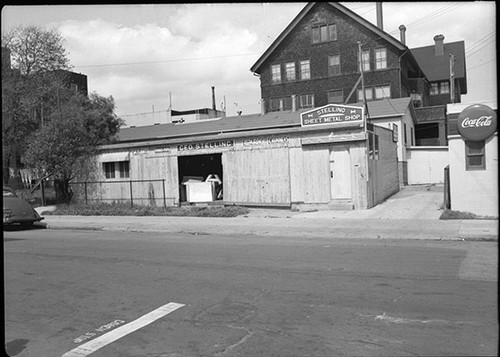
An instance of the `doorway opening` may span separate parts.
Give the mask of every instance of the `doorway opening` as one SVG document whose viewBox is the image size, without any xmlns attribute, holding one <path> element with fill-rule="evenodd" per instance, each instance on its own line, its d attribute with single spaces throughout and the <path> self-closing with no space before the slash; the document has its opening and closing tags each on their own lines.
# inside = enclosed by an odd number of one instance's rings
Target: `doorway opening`
<svg viewBox="0 0 500 357">
<path fill-rule="evenodd" d="M 222 163 L 222 153 L 184 156 L 178 156 L 178 168 L 180 188 L 180 202 L 206 202 L 219 200 L 223 200 L 222 183 L 223 176 Z"/>
</svg>

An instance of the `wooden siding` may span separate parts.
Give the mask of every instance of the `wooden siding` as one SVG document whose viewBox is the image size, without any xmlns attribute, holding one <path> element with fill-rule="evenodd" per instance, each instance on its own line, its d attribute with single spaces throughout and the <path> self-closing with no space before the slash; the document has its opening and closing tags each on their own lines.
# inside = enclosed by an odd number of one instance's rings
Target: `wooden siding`
<svg viewBox="0 0 500 357">
<path fill-rule="evenodd" d="M 294 148 L 290 150 L 290 179 L 292 190 L 292 201 L 298 203 L 328 203 L 330 200 L 330 182 L 329 153 L 328 146 L 324 145 L 308 145 L 301 148 Z"/>
<path fill-rule="evenodd" d="M 290 176 L 288 148 L 284 148 L 232 151 L 224 153 L 222 157 L 223 169 L 224 201 L 230 203 L 262 204 L 263 205 L 271 204 L 284 205 L 289 205 L 291 201 L 290 194 Z"/>
<path fill-rule="evenodd" d="M 131 180 L 146 180 L 165 179 L 165 193 L 167 205 L 171 205 L 179 201 L 178 158 L 171 153 L 163 152 L 160 150 L 151 150 L 149 151 L 131 154 L 130 165 Z M 134 192 L 132 193 L 138 197 L 150 198 L 152 194 L 155 197 L 163 197 L 163 187 L 161 182 L 146 183 L 137 183 L 133 184 Z"/>
<path fill-rule="evenodd" d="M 366 159 L 367 151 L 367 140 L 350 143 L 349 150 L 351 158 L 351 178 L 353 195 L 352 196 L 352 202 L 355 209 L 365 209 L 369 208 L 368 203 L 368 196 L 369 192 L 368 181 L 369 173 L 368 175 L 367 157 Z"/>
<path fill-rule="evenodd" d="M 399 191 L 399 178 L 398 169 L 397 146 L 392 140 L 392 131 L 382 127 L 374 126 L 374 133 L 379 136 L 379 159 L 372 159 L 368 158 L 369 174 L 369 187 L 370 193 L 368 199 L 368 208 L 372 207 L 380 203 L 395 193 Z"/>
</svg>

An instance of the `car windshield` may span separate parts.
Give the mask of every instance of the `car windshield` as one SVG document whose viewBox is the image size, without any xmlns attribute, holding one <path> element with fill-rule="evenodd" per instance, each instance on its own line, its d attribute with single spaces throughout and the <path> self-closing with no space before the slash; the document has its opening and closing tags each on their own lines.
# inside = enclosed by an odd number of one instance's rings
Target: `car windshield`
<svg viewBox="0 0 500 357">
<path fill-rule="evenodd" d="M 15 195 L 12 191 L 6 190 L 4 188 L 3 193 L 3 197 L 7 197 L 11 196 L 9 197 L 15 196 Z"/>
</svg>

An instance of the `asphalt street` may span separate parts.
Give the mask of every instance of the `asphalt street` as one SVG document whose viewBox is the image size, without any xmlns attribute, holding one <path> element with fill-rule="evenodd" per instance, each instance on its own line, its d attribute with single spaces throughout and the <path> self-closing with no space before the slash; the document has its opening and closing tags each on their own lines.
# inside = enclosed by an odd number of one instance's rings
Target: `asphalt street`
<svg viewBox="0 0 500 357">
<path fill-rule="evenodd" d="M 340 239 L 286 236 L 175 234 L 170 233 L 50 229 L 9 230 L 4 233 L 5 321 L 6 348 L 10 356 L 27 357 L 91 356 L 96 357 L 179 356 L 379 356 L 498 355 L 497 241 L 452 241 L 387 239 Z"/>
</svg>

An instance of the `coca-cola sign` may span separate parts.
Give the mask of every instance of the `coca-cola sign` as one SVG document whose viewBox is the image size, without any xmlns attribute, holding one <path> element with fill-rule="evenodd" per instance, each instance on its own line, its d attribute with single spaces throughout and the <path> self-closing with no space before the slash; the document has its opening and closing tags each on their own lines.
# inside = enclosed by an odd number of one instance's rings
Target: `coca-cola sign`
<svg viewBox="0 0 500 357">
<path fill-rule="evenodd" d="M 484 140 L 491 136 L 496 131 L 497 125 L 497 120 L 495 111 L 486 105 L 480 104 L 475 104 L 464 109 L 460 114 L 457 121 L 458 130 L 461 136 L 468 140 L 475 141 L 479 141 Z"/>
</svg>

